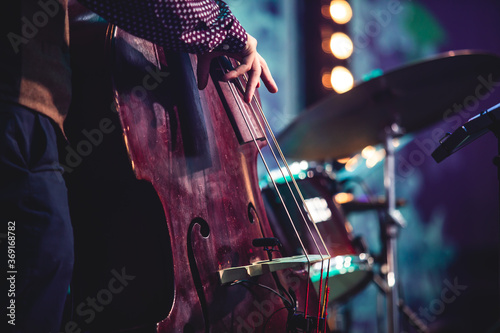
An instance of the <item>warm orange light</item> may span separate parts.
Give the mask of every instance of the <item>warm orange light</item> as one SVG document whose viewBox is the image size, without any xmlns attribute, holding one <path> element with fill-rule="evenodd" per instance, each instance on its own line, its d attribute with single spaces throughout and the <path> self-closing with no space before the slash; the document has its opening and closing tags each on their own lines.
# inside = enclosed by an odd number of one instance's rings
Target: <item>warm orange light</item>
<svg viewBox="0 0 500 333">
<path fill-rule="evenodd" d="M 349 37 L 345 34 L 341 32 L 338 32 L 331 35 L 330 42 L 330 49 L 334 56 L 340 59 L 345 59 L 349 57 L 353 52 L 353 47 L 354 49 L 353 43 Z"/>
<path fill-rule="evenodd" d="M 327 38 L 326 38 L 322 40 L 322 44 L 321 44 L 323 52 L 324 52 L 330 55 L 331 51 L 332 53 L 330 43 L 331 45 L 331 40 Z"/>
<path fill-rule="evenodd" d="M 335 1 L 331 1 L 330 8 L 330 14 L 335 23 L 341 24 L 344 24 L 348 22 L 349 22 L 352 17 L 352 10 L 348 2 L 343 0 L 333 0 Z"/>
<path fill-rule="evenodd" d="M 338 204 L 344 204 L 353 200 L 354 198 L 353 194 L 351 193 L 342 192 L 340 193 L 335 194 L 334 199 Z"/>
<path fill-rule="evenodd" d="M 327 72 L 322 74 L 322 83 L 324 87 L 328 89 L 332 89 L 331 78 L 331 73 Z"/>
<path fill-rule="evenodd" d="M 322 5 L 321 8 L 321 13 L 324 18 L 329 18 L 331 17 L 330 10 L 330 6 L 328 5 Z"/>
<path fill-rule="evenodd" d="M 384 159 L 385 155 L 385 151 L 384 149 L 380 149 L 370 156 L 366 161 L 366 166 L 368 169 L 372 168 Z"/>
<path fill-rule="evenodd" d="M 349 160 L 345 165 L 345 170 L 349 172 L 350 172 L 354 171 L 358 163 L 359 158 L 359 154 L 356 154 L 356 155 L 349 159 Z"/>
<path fill-rule="evenodd" d="M 334 90 L 339 94 L 344 93 L 348 91 L 353 87 L 354 83 L 354 79 L 352 75 L 348 69 L 342 66 L 337 66 L 332 69 L 331 75 L 331 85 Z"/>
<path fill-rule="evenodd" d="M 399 138 L 393 138 L 392 143 L 393 141 L 393 145 L 395 148 L 399 147 L 400 143 L 400 142 Z"/>
<path fill-rule="evenodd" d="M 368 146 L 366 146 L 361 152 L 362 157 L 366 159 L 370 158 L 372 156 L 376 153 L 376 148 L 370 145 Z"/>
</svg>

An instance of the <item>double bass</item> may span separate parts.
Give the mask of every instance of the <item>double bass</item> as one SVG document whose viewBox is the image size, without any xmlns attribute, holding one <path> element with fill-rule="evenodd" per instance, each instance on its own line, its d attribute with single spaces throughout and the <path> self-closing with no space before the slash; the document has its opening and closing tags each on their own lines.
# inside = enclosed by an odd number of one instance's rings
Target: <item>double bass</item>
<svg viewBox="0 0 500 333">
<path fill-rule="evenodd" d="M 167 52 L 157 45 L 133 36 L 73 7 L 72 35 L 88 35 L 88 23 L 102 44 L 95 53 L 86 45 L 88 38 L 81 44 L 72 36 L 75 68 L 92 59 L 105 63 L 105 70 L 93 68 L 93 74 L 111 77 L 94 83 L 107 87 L 92 95 L 75 92 L 73 109 L 81 109 L 69 122 L 68 138 L 77 144 L 71 152 L 79 152 L 78 145 L 93 138 L 99 142 L 80 164 L 70 166 L 68 185 L 73 206 L 72 216 L 75 226 L 77 261 L 75 267 L 74 300 L 78 325 L 104 331 L 153 332 L 307 332 L 325 331 L 324 306 L 311 307 L 309 314 L 298 311 L 297 304 L 324 304 L 326 292 L 319 292 L 319 296 L 303 296 L 309 284 L 307 272 L 301 268 L 310 258 L 281 258 L 267 242 L 275 239 L 267 219 L 258 184 L 256 157 L 266 142 L 263 115 L 254 111 L 260 108 L 258 97 L 249 104 L 243 103 L 243 84 L 219 82 L 219 78 L 233 63 L 224 57 L 213 63 L 212 78 L 203 92 L 198 90 L 194 73 L 197 58 L 186 54 Z M 118 271 L 131 278 L 120 293 L 107 293 L 113 297 L 103 298 L 104 291 Z M 119 157 L 111 163 L 91 162 L 103 158 L 118 147 L 121 151 Z M 101 199 L 85 204 L 79 192 L 83 187 Z M 89 117 L 90 104 L 97 100 L 107 112 Z M 84 302 L 94 294 L 99 306 L 90 316 L 91 306 Z M 74 82 L 90 72 L 76 69 Z M 110 119 L 116 128 L 108 134 L 103 130 L 112 128 L 106 120 Z M 130 160 L 125 167 L 119 167 L 126 157 L 125 150 Z M 92 88 L 80 83 L 79 88 L 87 91 Z M 102 213 L 112 206 L 113 213 Z M 131 210 L 132 201 L 139 204 Z M 88 252 L 96 255 L 89 260 Z M 94 133 L 101 128 L 101 136 Z"/>
</svg>

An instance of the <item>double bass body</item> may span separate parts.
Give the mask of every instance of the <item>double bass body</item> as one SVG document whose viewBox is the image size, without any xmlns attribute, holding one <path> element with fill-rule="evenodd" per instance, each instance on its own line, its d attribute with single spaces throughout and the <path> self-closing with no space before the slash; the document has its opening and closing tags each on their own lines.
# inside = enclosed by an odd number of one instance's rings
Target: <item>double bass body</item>
<svg viewBox="0 0 500 333">
<path fill-rule="evenodd" d="M 94 53 L 81 45 L 90 46 L 87 39 L 79 43 L 76 37 L 85 36 L 83 19 L 72 24 L 75 74 L 79 80 L 90 73 L 85 67 L 93 59 L 78 52 L 101 56 L 107 70 L 91 70 L 91 75 L 104 77 L 110 74 L 114 96 L 107 93 L 100 96 L 88 94 L 94 88 L 87 83 L 77 87 L 67 133 L 75 151 L 91 128 L 97 128 L 103 119 L 109 117 L 118 128 L 104 138 L 91 154 L 67 174 L 70 199 L 73 204 L 77 257 L 72 297 L 76 306 L 105 289 L 116 272 L 124 272 L 134 279 L 91 317 L 74 315 L 79 326 L 109 332 L 124 330 L 132 332 L 148 332 L 152 329 L 162 332 L 286 332 L 289 303 L 280 292 L 300 285 L 296 277 L 278 280 L 287 274 L 267 274 L 233 285 L 221 285 L 218 273 L 222 269 L 250 264 L 268 258 L 266 251 L 252 245 L 252 239 L 273 236 L 265 214 L 257 179 L 256 160 L 257 150 L 234 99 L 225 86 L 211 81 L 205 91 L 198 90 L 193 70 L 195 58 L 186 54 L 166 53 L 162 48 L 117 29 L 112 43 Z M 130 159 L 125 168 L 118 164 L 124 163 L 124 142 Z M 134 208 L 124 197 L 137 198 L 140 204 Z M 93 29 L 100 42 L 104 42 L 102 28 Z M 105 212 L 111 202 L 121 200 L 110 214 Z M 120 151 L 118 159 L 106 160 L 115 150 Z M 257 144 L 263 146 L 265 142 L 257 129 Z M 103 103 L 101 115 L 95 108 L 96 101 Z M 117 107 L 118 115 L 110 110 L 112 99 Z M 103 90 L 109 86 L 98 79 L 97 85 Z M 116 142 L 123 129 L 124 141 Z M 73 13 L 80 14 L 77 5 L 72 7 Z M 251 116 L 250 125 L 255 126 L 257 120 Z M 95 122 L 85 121 L 91 115 Z M 131 164 L 134 172 L 134 180 L 130 171 Z"/>
<path fill-rule="evenodd" d="M 165 53 L 161 48 L 117 29 L 114 43 L 116 57 L 114 79 L 119 113 L 129 154 L 137 177 L 152 183 L 163 205 L 171 243 L 174 277 L 174 297 L 171 312 L 159 323 L 158 332 L 243 332 L 256 329 L 264 331 L 285 331 L 287 313 L 281 300 L 268 290 L 251 284 L 222 286 L 217 271 L 231 267 L 247 265 L 253 262 L 268 259 L 264 250 L 252 246 L 252 239 L 273 236 L 264 213 L 257 180 L 256 159 L 257 147 L 246 139 L 245 128 L 238 125 L 238 110 L 234 100 L 225 99 L 228 93 L 223 86 L 216 87 L 212 81 L 204 91 L 198 90 L 193 70 L 194 58 L 185 54 Z M 137 94 L 139 82 L 127 75 L 145 68 L 149 72 L 153 67 L 166 78 L 143 96 Z M 277 290 L 273 277 L 267 274 L 254 281 Z M 259 311 L 263 303 L 272 308 L 265 318 Z"/>
</svg>

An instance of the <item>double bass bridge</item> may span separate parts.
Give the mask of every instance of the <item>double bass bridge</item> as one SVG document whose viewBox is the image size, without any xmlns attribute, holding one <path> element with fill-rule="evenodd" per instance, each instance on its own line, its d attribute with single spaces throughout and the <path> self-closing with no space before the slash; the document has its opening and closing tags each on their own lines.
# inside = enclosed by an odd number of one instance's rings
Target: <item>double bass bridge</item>
<svg viewBox="0 0 500 333">
<path fill-rule="evenodd" d="M 330 259 L 330 256 L 321 255 L 300 255 L 288 257 L 278 258 L 272 260 L 258 261 L 249 265 L 227 268 L 218 271 L 221 284 L 223 285 L 229 283 L 239 280 L 243 280 L 262 275 L 268 273 L 272 273 L 281 270 L 292 268 L 302 267 L 326 260 Z"/>
</svg>

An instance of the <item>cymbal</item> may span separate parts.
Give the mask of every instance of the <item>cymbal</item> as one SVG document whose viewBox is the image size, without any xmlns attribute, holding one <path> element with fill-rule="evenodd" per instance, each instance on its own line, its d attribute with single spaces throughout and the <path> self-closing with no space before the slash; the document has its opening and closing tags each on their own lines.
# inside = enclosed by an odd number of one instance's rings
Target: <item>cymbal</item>
<svg viewBox="0 0 500 333">
<path fill-rule="evenodd" d="M 320 161 L 345 157 L 354 154 L 366 146 L 383 142 L 385 128 L 396 122 L 406 133 L 419 130 L 452 114 L 456 104 L 472 104 L 488 95 L 494 87 L 490 82 L 500 80 L 500 57 L 492 54 L 463 50 L 441 54 L 433 58 L 408 65 L 388 72 L 380 76 L 359 84 L 345 94 L 333 94 L 303 112 L 277 136 L 278 140 L 285 155 L 291 158 Z"/>
</svg>

